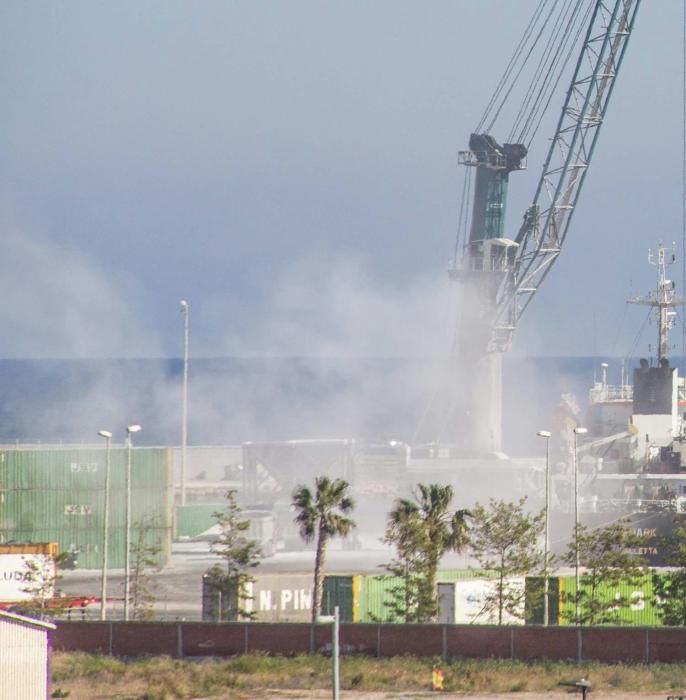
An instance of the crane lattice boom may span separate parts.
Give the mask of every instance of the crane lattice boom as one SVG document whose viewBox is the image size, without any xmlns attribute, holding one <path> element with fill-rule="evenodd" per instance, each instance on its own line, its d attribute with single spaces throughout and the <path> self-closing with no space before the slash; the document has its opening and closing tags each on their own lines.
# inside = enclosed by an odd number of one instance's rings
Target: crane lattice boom
<svg viewBox="0 0 686 700">
<path fill-rule="evenodd" d="M 527 210 L 522 226 L 515 240 L 517 247 L 510 265 L 498 288 L 489 350 L 501 351 L 509 349 L 514 328 L 561 251 L 581 191 L 632 30 L 641 0 L 597 0 L 593 12 L 557 127 L 549 149 L 533 202 Z"/>
</svg>

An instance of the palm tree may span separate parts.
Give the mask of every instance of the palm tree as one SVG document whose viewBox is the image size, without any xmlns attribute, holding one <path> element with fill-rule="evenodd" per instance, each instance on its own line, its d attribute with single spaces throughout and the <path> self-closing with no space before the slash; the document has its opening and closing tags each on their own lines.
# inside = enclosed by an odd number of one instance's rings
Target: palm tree
<svg viewBox="0 0 686 700">
<path fill-rule="evenodd" d="M 331 480 L 325 476 L 315 478 L 315 492 L 305 485 L 298 486 L 293 493 L 292 504 L 297 513 L 294 520 L 299 527 L 301 537 L 308 543 L 316 538 L 316 551 L 314 573 L 312 622 L 320 615 L 323 595 L 323 572 L 325 563 L 327 542 L 331 537 L 346 536 L 356 525 L 352 519 L 345 516 L 354 509 L 354 500 L 348 495 L 349 483 L 342 479 Z"/>
<path fill-rule="evenodd" d="M 415 500 L 398 499 L 394 508 L 388 515 L 388 541 L 395 544 L 401 558 L 409 559 L 412 555 L 416 555 L 413 566 L 420 575 L 418 583 L 418 605 L 417 616 L 418 620 L 430 620 L 436 616 L 436 578 L 441 559 L 447 551 L 461 551 L 468 542 L 468 531 L 466 519 L 471 514 L 466 510 L 451 511 L 450 507 L 454 492 L 450 485 L 429 484 L 431 485 L 418 484 L 415 493 Z"/>
</svg>

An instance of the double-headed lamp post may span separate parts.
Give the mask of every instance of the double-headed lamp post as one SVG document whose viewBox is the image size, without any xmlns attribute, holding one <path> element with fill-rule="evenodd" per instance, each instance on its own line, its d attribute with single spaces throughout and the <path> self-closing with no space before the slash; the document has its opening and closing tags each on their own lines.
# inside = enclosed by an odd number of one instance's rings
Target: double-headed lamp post
<svg viewBox="0 0 686 700">
<path fill-rule="evenodd" d="M 132 434 L 141 431 L 141 425 L 131 425 L 127 427 L 127 461 L 126 484 L 126 502 L 125 525 L 125 580 L 124 603 L 124 620 L 129 621 L 130 580 L 130 545 L 131 523 L 131 506 L 132 486 L 131 482 L 132 460 Z"/>
<path fill-rule="evenodd" d="M 110 493 L 111 441 L 112 432 L 105 430 L 99 430 L 98 435 L 105 438 L 106 444 L 105 473 L 104 500 L 103 530 L 102 553 L 101 596 L 100 621 L 106 621 L 107 595 L 107 577 L 108 555 L 109 517 Z"/>
<path fill-rule="evenodd" d="M 187 433 L 188 407 L 188 375 L 189 353 L 189 303 L 185 300 L 180 300 L 180 310 L 184 315 L 184 346 L 183 369 L 182 407 L 181 456 L 180 491 L 181 505 L 185 505 L 186 499 L 185 479 L 186 473 Z"/>
<path fill-rule="evenodd" d="M 544 598 L 543 625 L 547 627 L 549 616 L 549 588 L 548 571 L 549 549 L 549 475 L 550 453 L 550 441 L 551 435 L 550 431 L 545 430 L 541 430 L 536 433 L 540 437 L 545 438 L 546 442 L 545 473 L 545 508 L 544 512 L 545 516 L 544 523 L 544 567 L 543 571 L 544 579 Z"/>
<path fill-rule="evenodd" d="M 574 535 L 575 557 L 575 615 L 576 625 L 580 624 L 579 617 L 579 591 L 580 585 L 579 570 L 580 566 L 579 555 L 579 543 L 578 539 L 579 531 L 579 503 L 578 480 L 578 470 L 577 439 L 578 435 L 582 435 L 587 433 L 587 429 L 583 427 L 577 427 L 572 430 L 574 435 L 573 450 L 574 493 Z"/>
</svg>

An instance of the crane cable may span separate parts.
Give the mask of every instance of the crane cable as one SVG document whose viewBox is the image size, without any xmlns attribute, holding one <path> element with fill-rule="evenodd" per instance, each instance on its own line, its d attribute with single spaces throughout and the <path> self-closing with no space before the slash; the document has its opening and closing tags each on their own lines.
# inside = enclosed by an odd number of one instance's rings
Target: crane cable
<svg viewBox="0 0 686 700">
<path fill-rule="evenodd" d="M 650 320 L 652 313 L 652 308 L 650 308 L 647 313 L 645 318 L 643 322 L 639 328 L 629 349 L 628 357 L 631 358 L 639 343 L 645 330 L 646 326 Z"/>
<path fill-rule="evenodd" d="M 545 5 L 548 0 L 540 0 L 539 4 L 534 13 L 521 39 L 509 61 L 504 72 L 499 81 L 475 129 L 475 133 L 480 132 L 484 124 L 488 118 L 492 109 L 499 97 L 524 49 L 531 34 Z"/>
<path fill-rule="evenodd" d="M 544 67 L 543 71 L 545 79 L 533 106 L 529 117 L 517 138 L 517 143 L 525 143 L 529 149 L 550 106 L 553 97 L 557 94 L 557 90 L 567 67 L 576 50 L 589 19 L 593 7 L 589 4 L 581 17 L 580 13 L 583 4 L 582 0 L 578 0 L 564 30 L 564 38 L 548 67 Z"/>
<path fill-rule="evenodd" d="M 536 111 L 545 97 L 545 93 L 550 87 L 554 91 L 560 77 L 554 80 L 555 68 L 560 59 L 566 45 L 573 35 L 573 24 L 578 15 L 582 0 L 576 0 L 575 4 L 568 4 L 558 15 L 545 47 L 541 54 L 533 77 L 511 130 L 508 141 L 512 142 L 518 129 L 523 122 L 522 132 L 526 131 L 530 123 L 535 120 Z M 519 136 L 517 142 L 522 143 L 523 137 Z"/>
<path fill-rule="evenodd" d="M 537 58 L 536 64 L 511 128 L 508 142 L 531 144 L 550 105 L 552 99 L 579 42 L 593 7 L 595 0 L 539 0 L 522 36 L 513 53 L 475 129 L 475 133 L 491 133 L 506 104 L 511 97 L 518 82 L 523 76 L 525 68 Z"/>
<path fill-rule="evenodd" d="M 470 208 L 468 204 L 470 200 L 471 190 L 472 168 L 466 168 L 464 174 L 463 184 L 459 210 L 457 234 L 452 262 L 452 266 L 456 266 L 460 255 L 460 245 L 462 239 L 467 240 L 467 232 L 469 221 Z"/>
<path fill-rule="evenodd" d="M 514 76 L 499 105 L 487 126 L 487 132 L 491 132 L 494 125 L 514 88 L 524 69 L 539 43 L 552 16 L 560 0 L 553 0 L 551 8 L 540 27 Z"/>
<path fill-rule="evenodd" d="M 561 80 L 562 75 L 581 39 L 584 28 L 587 24 L 592 7 L 589 5 L 585 13 L 582 21 L 579 25 L 573 40 L 570 44 L 566 56 L 559 72 L 557 78 L 549 91 L 548 97 L 543 108 L 540 110 L 537 122 L 532 131 L 528 130 L 526 134 L 522 136 L 522 140 L 528 138 L 526 144 L 529 149 L 541 125 L 542 121 L 550 106 L 552 99 Z"/>
</svg>

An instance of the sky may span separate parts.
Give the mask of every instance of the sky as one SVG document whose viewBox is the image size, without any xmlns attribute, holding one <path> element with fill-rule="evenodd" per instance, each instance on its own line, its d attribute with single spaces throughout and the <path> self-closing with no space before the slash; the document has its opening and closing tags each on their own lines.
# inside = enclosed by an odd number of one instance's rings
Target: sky
<svg viewBox="0 0 686 700">
<path fill-rule="evenodd" d="M 229 1 L 67 1 L 10 0 L 0 4 L 0 80 L 5 94 L 0 142 L 0 230 L 3 242 L 0 358 L 179 357 L 184 349 L 179 299 L 190 302 L 192 354 L 196 356 L 430 356 L 448 351 L 455 321 L 455 292 L 446 275 L 454 245 L 463 173 L 456 162 L 538 0 L 351 0 Z M 636 355 L 645 352 L 655 326 L 632 348 L 645 312 L 624 307 L 626 297 L 651 290 L 655 271 L 646 264 L 647 248 L 675 240 L 681 258 L 682 220 L 682 1 L 662 0 L 643 4 L 565 249 L 525 316 L 515 338 L 514 352 L 526 355 Z M 540 132 L 530 154 L 528 172 L 513 174 L 507 227 L 514 233 L 535 188 L 550 133 Z M 673 270 L 679 286 L 680 261 Z M 559 112 L 562 93 L 552 105 Z"/>
</svg>

